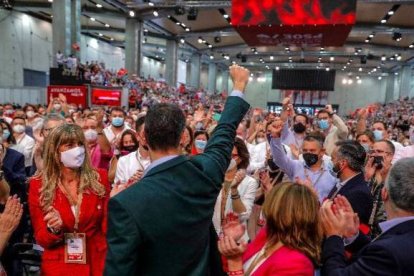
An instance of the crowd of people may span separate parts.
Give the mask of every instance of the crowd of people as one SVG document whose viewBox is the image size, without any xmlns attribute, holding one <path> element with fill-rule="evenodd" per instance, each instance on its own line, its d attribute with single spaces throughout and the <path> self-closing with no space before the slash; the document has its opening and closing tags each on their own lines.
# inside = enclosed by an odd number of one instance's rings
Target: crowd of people
<svg viewBox="0 0 414 276">
<path fill-rule="evenodd" d="M 23 266 L 14 245 L 22 242 L 33 243 L 41 256 L 41 275 L 185 275 L 314 275 L 316 270 L 325 275 L 412 275 L 414 271 L 414 175 L 414 100 L 406 99 L 387 104 L 374 104 L 357 110 L 348 116 L 338 116 L 330 104 L 313 117 L 297 113 L 290 97 L 282 100 L 282 113 L 277 114 L 258 108 L 251 108 L 243 98 L 250 74 L 247 69 L 235 65 L 230 68 L 234 91 L 225 97 L 221 95 L 191 94 L 169 87 L 163 82 L 131 78 L 124 83 L 136 92 L 128 107 L 84 107 L 68 102 L 64 95 L 50 99 L 49 106 L 0 104 L 0 207 L 0 239 L 1 271 L 10 275 L 23 275 Z"/>
</svg>

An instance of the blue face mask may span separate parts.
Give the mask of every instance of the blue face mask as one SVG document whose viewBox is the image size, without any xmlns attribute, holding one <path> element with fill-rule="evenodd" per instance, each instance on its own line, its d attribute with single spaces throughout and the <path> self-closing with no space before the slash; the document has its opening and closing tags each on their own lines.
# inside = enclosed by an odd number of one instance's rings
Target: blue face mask
<svg viewBox="0 0 414 276">
<path fill-rule="evenodd" d="M 221 114 L 217 113 L 215 113 L 212 117 L 214 121 L 218 121 L 217 122 L 220 120 L 221 116 Z"/>
<path fill-rule="evenodd" d="M 7 140 L 9 138 L 10 134 L 9 130 L 5 130 L 7 129 L 3 130 L 3 140 Z"/>
<path fill-rule="evenodd" d="M 120 117 L 116 117 L 112 118 L 112 125 L 116 127 L 121 127 L 124 123 L 124 118 Z"/>
<path fill-rule="evenodd" d="M 370 150 L 370 146 L 367 144 L 363 143 L 361 144 L 367 154 Z"/>
<path fill-rule="evenodd" d="M 319 120 L 318 123 L 320 129 L 325 130 L 329 128 L 329 124 L 328 120 Z"/>
<path fill-rule="evenodd" d="M 374 130 L 373 132 L 375 140 L 378 141 L 383 140 L 383 132 L 379 130 Z"/>
<path fill-rule="evenodd" d="M 204 150 L 207 144 L 207 141 L 201 140 L 195 140 L 195 147 L 200 150 Z"/>
</svg>

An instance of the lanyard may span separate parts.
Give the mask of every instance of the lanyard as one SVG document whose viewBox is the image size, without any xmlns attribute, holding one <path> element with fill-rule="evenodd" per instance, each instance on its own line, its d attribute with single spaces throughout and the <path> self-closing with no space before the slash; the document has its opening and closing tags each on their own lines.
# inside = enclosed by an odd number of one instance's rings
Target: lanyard
<svg viewBox="0 0 414 276">
<path fill-rule="evenodd" d="M 325 171 L 325 170 L 322 169 L 324 168 L 321 168 L 320 173 L 318 177 L 314 183 L 311 184 L 315 187 L 323 175 L 324 175 Z M 306 178 L 310 177 L 309 176 L 309 175 L 306 168 L 304 168 L 305 179 Z"/>
<path fill-rule="evenodd" d="M 75 218 L 74 228 L 74 232 L 76 233 L 79 227 L 79 221 L 80 213 L 80 209 L 83 197 L 82 193 L 80 193 L 79 192 L 77 201 L 74 200 L 74 199 L 60 181 L 59 180 L 58 185 L 59 187 L 65 196 L 68 200 L 72 208 L 73 205 L 75 209 L 74 219 Z"/>
</svg>

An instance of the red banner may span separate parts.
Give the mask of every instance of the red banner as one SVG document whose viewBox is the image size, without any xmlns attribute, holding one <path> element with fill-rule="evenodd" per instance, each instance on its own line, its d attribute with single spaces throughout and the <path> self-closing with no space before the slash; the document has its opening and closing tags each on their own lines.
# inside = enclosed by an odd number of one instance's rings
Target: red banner
<svg viewBox="0 0 414 276">
<path fill-rule="evenodd" d="M 121 100 L 122 90 L 120 89 L 108 89 L 96 88 L 92 88 L 91 93 L 91 97 L 92 105 L 109 106 L 121 106 Z"/>
<path fill-rule="evenodd" d="M 53 86 L 48 86 L 47 91 L 47 103 L 49 104 L 50 99 L 51 95 L 55 98 L 57 98 L 59 94 L 63 94 L 66 98 L 67 99 L 67 103 L 71 104 L 77 104 L 78 106 L 85 107 L 87 106 L 87 87 L 85 86 L 71 86 L 55 85 L 51 85 Z"/>
<path fill-rule="evenodd" d="M 342 46 L 347 38 L 352 27 L 355 23 L 356 0 L 339 0 L 335 1 L 329 0 L 232 0 L 232 24 L 248 45 L 253 46 L 289 45 L 308 46 Z"/>
</svg>

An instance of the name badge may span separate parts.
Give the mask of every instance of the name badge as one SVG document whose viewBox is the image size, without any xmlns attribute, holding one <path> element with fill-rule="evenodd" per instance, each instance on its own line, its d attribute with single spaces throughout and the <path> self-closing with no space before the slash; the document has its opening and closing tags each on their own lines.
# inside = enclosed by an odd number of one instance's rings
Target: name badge
<svg viewBox="0 0 414 276">
<path fill-rule="evenodd" d="M 82 264 L 86 264 L 86 237 L 85 233 L 66 233 L 64 234 L 65 240 L 65 263 Z"/>
</svg>

